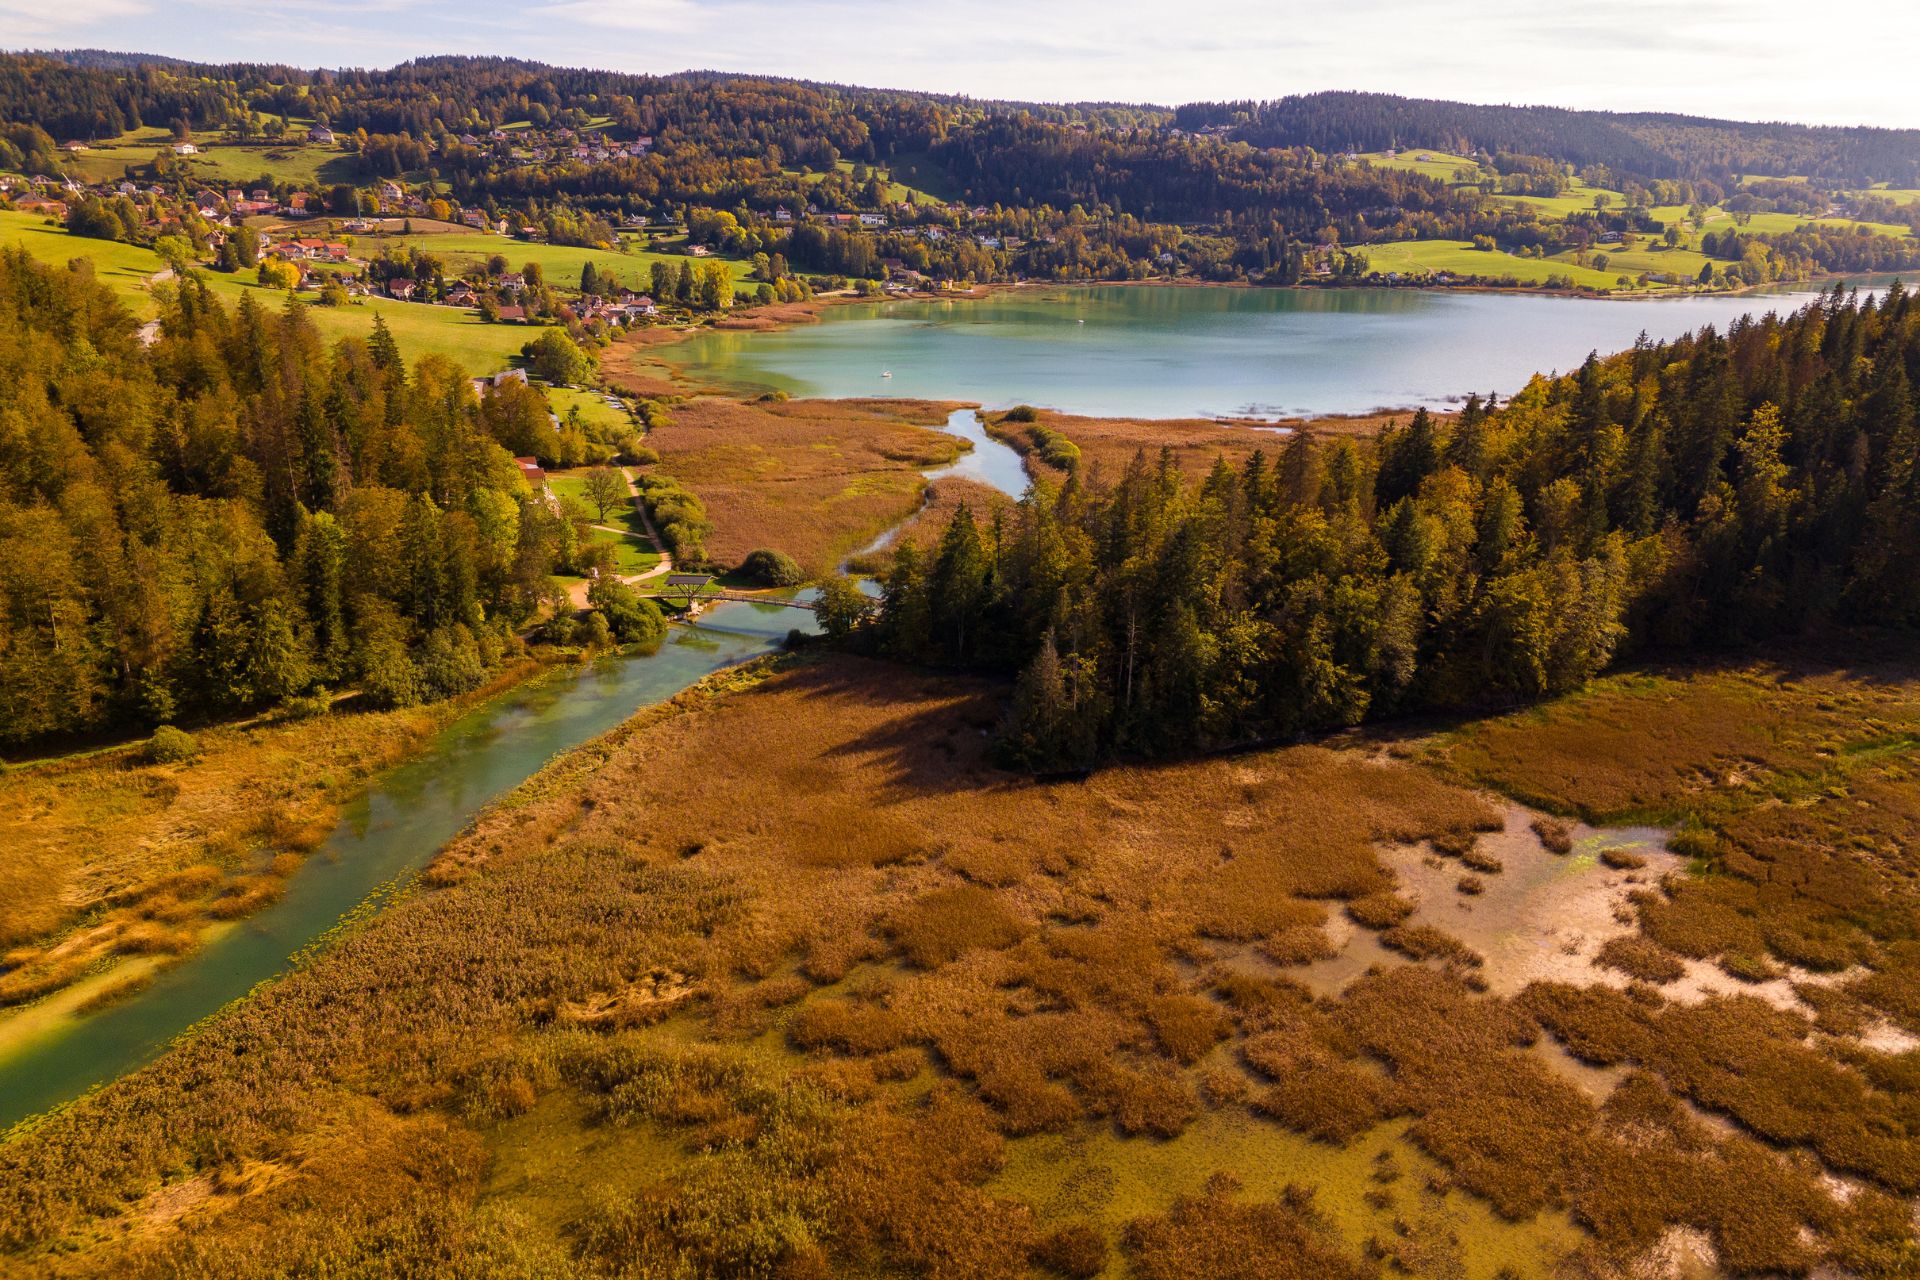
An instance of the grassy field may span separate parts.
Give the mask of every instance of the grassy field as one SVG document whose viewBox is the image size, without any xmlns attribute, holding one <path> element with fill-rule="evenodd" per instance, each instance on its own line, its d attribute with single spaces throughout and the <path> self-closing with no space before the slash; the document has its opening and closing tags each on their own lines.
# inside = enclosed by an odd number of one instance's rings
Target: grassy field
<svg viewBox="0 0 1920 1280">
<path fill-rule="evenodd" d="M 885 184 L 887 201 L 891 203 L 911 202 L 926 205 L 943 204 L 946 200 L 913 183 L 923 177 L 933 185 L 951 193 L 951 180 L 925 157 L 905 157 L 894 167 L 874 166 Z M 787 175 L 801 177 L 808 186 L 817 185 L 826 175 L 818 172 L 801 173 L 797 170 L 786 170 Z M 855 166 L 853 161 L 840 160 L 835 167 L 842 173 L 851 173 Z M 908 178 L 905 182 L 896 179 Z"/>
<path fill-rule="evenodd" d="M 1920 189 L 1910 189 L 1892 188 L 1882 185 L 1878 185 L 1873 188 L 1860 194 L 1874 195 L 1890 200 L 1899 205 L 1920 204 Z"/>
<path fill-rule="evenodd" d="M 944 421 L 956 404 L 909 401 L 798 401 L 762 404 L 703 397 L 673 408 L 671 422 L 653 428 L 646 440 L 662 457 L 658 468 L 702 499 L 717 530 L 707 543 L 709 554 L 722 565 L 736 565 L 752 550 L 764 548 L 786 552 L 811 574 L 827 572 L 843 558 L 916 510 L 924 482 L 919 472 L 957 457 L 958 440 L 925 428 Z"/>
<path fill-rule="evenodd" d="M 1891 934 L 1836 980 L 1757 981 L 1752 994 L 1713 994 L 1664 978 L 1637 984 L 1595 968 L 1514 991 L 1493 988 L 1439 929 L 1387 927 L 1441 908 L 1413 889 L 1495 839 L 1577 894 L 1595 862 L 1544 817 L 1537 840 L 1462 780 L 1564 793 L 1567 806 L 1684 794 L 1735 760 L 1771 796 L 1770 768 L 1855 788 L 1905 781 L 1916 680 L 1900 670 L 1621 675 L 1579 698 L 1426 739 L 1301 746 L 1046 783 L 999 772 L 987 757 L 1004 687 L 828 655 L 726 674 L 552 765 L 442 852 L 417 891 L 139 1072 L 14 1138 L 0 1157 L 0 1245 L 16 1268 L 71 1276 L 285 1272 L 586 1277 L 643 1265 L 654 1274 L 857 1275 L 1352 1278 L 1388 1273 L 1484 1280 L 1648 1273 L 1676 1239 L 1730 1274 L 1909 1274 L 1920 1079 L 1860 1012 L 1906 1021 L 1912 988 L 1882 981 L 1907 945 Z M 1724 876 L 1663 882 L 1613 870 L 1646 960 L 1666 957 L 1689 895 L 1746 879 L 1731 862 Z M 1330 984 L 1314 958 L 1377 936 L 1434 959 L 1386 958 Z M 1904 866 L 1905 844 L 1825 845 L 1837 861 Z M 1808 957 L 1796 924 L 1770 962 L 1797 975 Z M 1749 921 L 1785 925 L 1776 902 L 1805 895 L 1781 880 Z M 1568 940 L 1542 935 L 1513 945 L 1552 959 Z"/>
<path fill-rule="evenodd" d="M 1546 218 L 1564 218 L 1571 214 L 1592 210 L 1595 197 L 1606 196 L 1611 210 L 1621 210 L 1627 203 L 1625 196 L 1618 191 L 1591 186 L 1578 178 L 1572 178 L 1562 195 L 1551 197 L 1504 195 L 1499 199 L 1536 209 Z"/>
<path fill-rule="evenodd" d="M 564 419 L 577 407 L 583 422 L 615 428 L 638 429 L 633 416 L 624 409 L 608 404 L 606 396 L 601 392 L 567 387 L 547 387 L 547 395 L 555 413 Z"/>
<path fill-rule="evenodd" d="M 214 185 L 249 184 L 262 177 L 317 189 L 339 183 L 355 183 L 366 180 L 355 156 L 305 142 L 304 131 L 310 121 L 300 121 L 282 143 L 226 142 L 215 136 L 194 138 L 200 154 L 180 158 L 195 177 Z M 141 168 L 150 163 L 158 151 L 171 148 L 174 139 L 166 129 L 147 128 L 94 144 L 70 160 L 70 169 L 83 181 L 118 181 L 129 165 Z"/>
<path fill-rule="evenodd" d="M 617 510 L 609 511 L 604 524 L 628 531 L 624 535 L 597 528 L 591 534 L 594 541 L 607 544 L 614 549 L 616 574 L 635 575 L 654 568 L 661 560 L 645 533 L 645 526 L 632 502 L 623 501 Z M 598 520 L 597 510 L 587 495 L 584 474 L 577 472 L 548 472 L 548 485 L 556 494 L 577 502 Z"/>
<path fill-rule="evenodd" d="M 1598 271 L 1562 260 L 1525 258 L 1501 250 L 1485 251 L 1474 249 L 1469 242 L 1453 240 L 1414 240 L 1363 245 L 1372 271 L 1413 275 L 1444 273 L 1502 278 L 1511 276 L 1526 284 L 1542 284 L 1552 275 L 1569 276 L 1576 285 L 1607 291 L 1618 288 L 1619 270 Z"/>
<path fill-rule="evenodd" d="M 611 273 L 622 285 L 644 292 L 651 288 L 651 267 L 654 262 L 666 262 L 677 270 L 684 263 L 700 264 L 682 254 L 639 251 L 626 252 L 529 242 L 493 235 L 437 234 L 362 236 L 355 243 L 361 253 L 374 253 L 383 243 L 404 244 L 440 256 L 458 270 L 471 270 L 495 254 L 504 255 L 515 272 L 528 263 L 538 263 L 549 283 L 569 291 L 578 288 L 583 268 L 591 262 L 599 274 Z M 725 262 L 737 284 L 751 274 L 751 262 L 715 257 L 709 260 Z"/>
<path fill-rule="evenodd" d="M 1672 249 L 1645 240 L 1629 250 L 1616 245 L 1597 245 L 1590 255 L 1605 254 L 1609 260 L 1606 268 L 1592 268 L 1611 281 L 1624 274 L 1634 281 L 1643 272 L 1654 276 L 1667 275 L 1682 283 L 1692 282 L 1709 259 L 1694 249 L 1679 247 Z M 1572 252 L 1546 260 L 1564 267 L 1576 265 Z"/>
<path fill-rule="evenodd" d="M 364 297 L 341 309 L 310 305 L 310 315 L 324 336 L 365 335 L 371 331 L 374 315 L 382 315 L 409 360 L 431 352 L 447 356 L 477 375 L 504 368 L 536 331 L 523 326 L 484 325 L 473 311 Z M 164 269 L 164 262 L 151 250 L 121 243 L 70 236 L 64 229 L 27 214 L 0 212 L 0 245 L 19 245 L 40 261 L 63 265 L 76 257 L 91 260 L 100 279 L 114 289 L 137 316 L 152 316 L 157 310 L 146 281 Z M 231 305 L 248 293 L 267 306 L 283 306 L 284 294 L 260 287 L 249 273 L 205 273 L 215 294 Z"/>
<path fill-rule="evenodd" d="M 1385 152 L 1362 153 L 1359 158 L 1377 167 L 1413 172 L 1454 185 L 1457 171 L 1464 170 L 1470 173 L 1478 173 L 1479 165 L 1473 159 L 1436 150 L 1409 148 L 1390 158 Z"/>
</svg>

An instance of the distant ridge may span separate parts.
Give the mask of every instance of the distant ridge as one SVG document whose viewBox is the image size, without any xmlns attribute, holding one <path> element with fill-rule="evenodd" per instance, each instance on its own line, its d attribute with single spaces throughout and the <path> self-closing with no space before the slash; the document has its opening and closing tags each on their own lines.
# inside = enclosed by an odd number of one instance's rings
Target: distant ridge
<svg viewBox="0 0 1920 1280">
<path fill-rule="evenodd" d="M 1290 96 L 1275 100 L 1188 104 L 1175 110 L 1175 125 L 1186 129 L 1227 128 L 1229 137 L 1258 146 L 1310 146 L 1321 151 L 1377 151 L 1396 146 L 1463 152 L 1477 150 L 1545 155 L 1577 165 L 1597 164 L 1651 178 L 1716 176 L 1728 173 L 1812 177 L 1854 181 L 1895 179 L 1898 186 L 1920 173 L 1920 129 L 1818 126 L 1779 122 L 1746 122 L 1658 112 L 1619 113 L 1544 106 L 1483 105 L 1373 93 L 1339 91 Z"/>
</svg>

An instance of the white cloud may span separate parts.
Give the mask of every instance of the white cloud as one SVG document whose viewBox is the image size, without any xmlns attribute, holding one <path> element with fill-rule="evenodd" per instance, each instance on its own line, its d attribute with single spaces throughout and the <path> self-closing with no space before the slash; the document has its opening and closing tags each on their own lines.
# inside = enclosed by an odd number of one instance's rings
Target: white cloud
<svg viewBox="0 0 1920 1280">
<path fill-rule="evenodd" d="M 962 0 L 916 5 L 893 0 L 459 0 L 294 0 L 269 10 L 241 0 L 174 0 L 160 13 L 146 0 L 79 0 L 57 7 L 40 0 L 0 0 L 6 44 L 98 45 L 204 58 L 275 58 L 329 65 L 383 64 L 434 52 L 507 53 L 563 64 L 655 72 L 707 68 L 1026 100 L 1179 102 L 1346 88 L 1468 100 L 1920 127 L 1920 108 L 1897 69 L 1899 57 L 1920 46 L 1920 7 L 1907 0 L 1857 0 L 1846 9 L 1846 31 L 1872 33 L 1872 48 L 1890 51 L 1884 68 L 1852 46 L 1843 54 L 1823 54 L 1802 0 L 1615 0 L 1606 6 L 1552 10 L 1533 0 L 1339 0 L 1189 0 L 1178 7 L 1138 0 Z"/>
<path fill-rule="evenodd" d="M 90 42 L 98 35 L 103 24 L 115 23 L 150 11 L 149 5 L 142 0 L 74 0 L 56 5 L 37 0 L 0 0 L 0 24 L 5 30 L 5 48 L 41 47 L 67 43 L 84 38 Z"/>
</svg>

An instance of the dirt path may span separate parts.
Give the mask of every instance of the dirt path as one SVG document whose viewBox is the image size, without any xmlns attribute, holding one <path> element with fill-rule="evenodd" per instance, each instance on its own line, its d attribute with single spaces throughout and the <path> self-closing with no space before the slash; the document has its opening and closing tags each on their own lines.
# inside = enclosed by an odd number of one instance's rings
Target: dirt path
<svg viewBox="0 0 1920 1280">
<path fill-rule="evenodd" d="M 638 484 L 632 472 L 623 467 L 622 475 L 627 484 L 631 500 L 649 539 L 661 559 L 653 568 L 626 580 L 632 582 L 648 579 L 672 572 L 673 564 L 671 555 L 653 524 L 641 498 Z"/>
<path fill-rule="evenodd" d="M 621 582 L 632 585 L 670 573 L 674 567 L 671 555 L 653 524 L 641 499 L 638 484 L 632 472 L 623 467 L 621 474 L 627 485 L 631 502 L 641 521 L 647 538 L 660 558 L 657 564 L 640 574 L 618 576 Z M 586 609 L 589 583 L 582 581 L 570 585 L 567 595 L 576 609 Z M 629 537 L 635 536 L 631 530 L 596 523 L 592 528 Z"/>
</svg>

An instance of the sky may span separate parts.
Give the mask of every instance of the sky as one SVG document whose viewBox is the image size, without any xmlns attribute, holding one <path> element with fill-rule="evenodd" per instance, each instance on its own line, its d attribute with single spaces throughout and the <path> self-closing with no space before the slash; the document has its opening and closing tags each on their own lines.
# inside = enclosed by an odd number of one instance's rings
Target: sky
<svg viewBox="0 0 1920 1280">
<path fill-rule="evenodd" d="M 1326 89 L 1357 89 L 1478 102 L 1681 112 L 1738 119 L 1920 127 L 1920 95 L 1911 92 L 1920 53 L 1920 3 L 1915 0 L 1611 0 L 1607 3 L 1555 4 L 1541 0 L 1312 0 L 921 0 L 302 0 L 0 0 L 0 47 L 94 47 L 216 61 L 275 61 L 307 66 L 382 66 L 434 53 L 513 54 L 556 64 L 645 72 L 712 69 L 1031 101 L 1177 102 L 1274 97 Z"/>
</svg>

